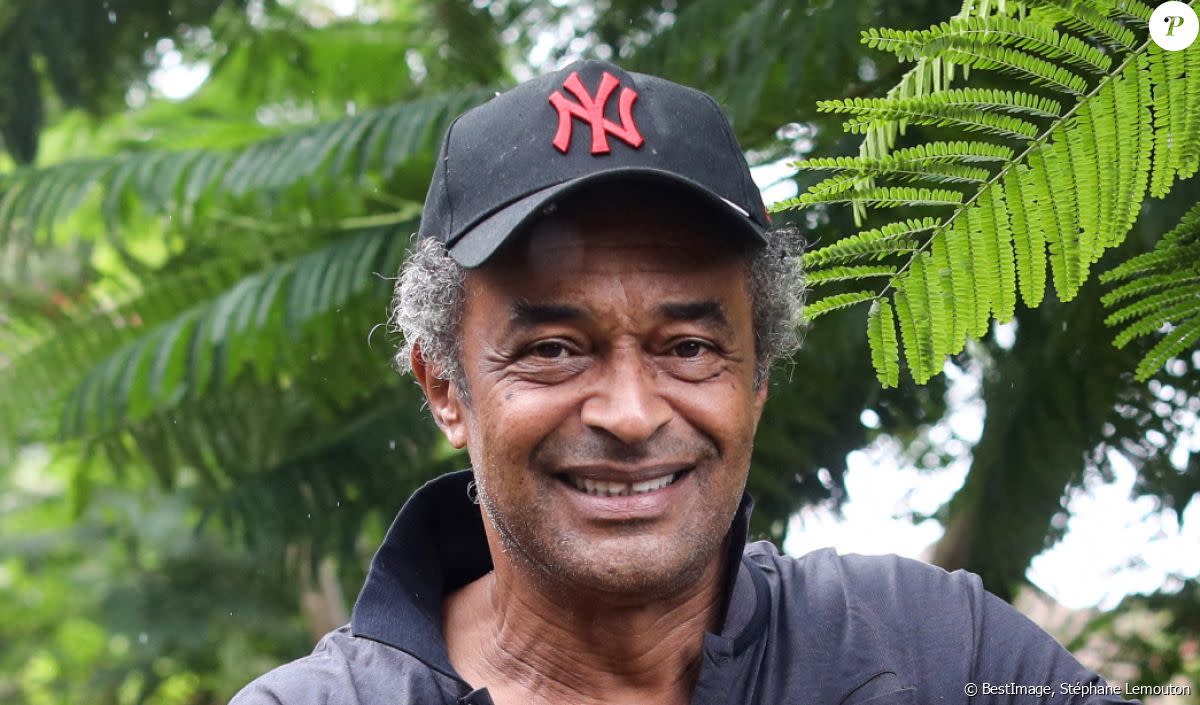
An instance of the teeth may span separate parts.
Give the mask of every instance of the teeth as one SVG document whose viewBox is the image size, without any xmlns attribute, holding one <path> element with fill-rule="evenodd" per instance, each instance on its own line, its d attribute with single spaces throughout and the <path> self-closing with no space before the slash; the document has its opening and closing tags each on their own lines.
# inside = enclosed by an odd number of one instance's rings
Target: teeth
<svg viewBox="0 0 1200 705">
<path fill-rule="evenodd" d="M 576 488 L 593 496 L 611 497 L 616 496 L 627 496 L 649 492 L 664 488 L 673 482 L 678 478 L 679 472 L 666 476 L 638 483 L 621 483 L 570 476 L 570 480 Z"/>
</svg>

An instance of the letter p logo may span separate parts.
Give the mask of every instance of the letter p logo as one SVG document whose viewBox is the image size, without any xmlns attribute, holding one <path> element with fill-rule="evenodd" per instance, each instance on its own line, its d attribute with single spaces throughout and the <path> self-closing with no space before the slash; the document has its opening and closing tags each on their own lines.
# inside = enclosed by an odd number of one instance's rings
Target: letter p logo
<svg viewBox="0 0 1200 705">
<path fill-rule="evenodd" d="M 1200 25 L 1195 12 L 1187 3 L 1171 0 L 1156 7 L 1151 15 L 1149 26 L 1151 38 L 1159 47 L 1167 51 L 1179 51 L 1187 48 L 1195 41 Z"/>
</svg>

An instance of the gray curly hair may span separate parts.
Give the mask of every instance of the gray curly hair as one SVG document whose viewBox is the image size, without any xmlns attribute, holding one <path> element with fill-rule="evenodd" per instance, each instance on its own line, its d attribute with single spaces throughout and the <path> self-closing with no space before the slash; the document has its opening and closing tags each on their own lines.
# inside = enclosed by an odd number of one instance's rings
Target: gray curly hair
<svg viewBox="0 0 1200 705">
<path fill-rule="evenodd" d="M 432 238 L 414 240 L 396 283 L 390 309 L 389 324 L 391 331 L 403 336 L 393 360 L 396 369 L 403 374 L 411 372 L 411 356 L 415 346 L 438 378 L 454 382 L 466 396 L 468 391 L 462 366 L 459 328 L 464 305 L 466 269 L 453 260 L 442 243 Z M 806 290 L 800 258 L 804 242 L 795 228 L 776 228 L 768 231 L 769 243 L 750 254 L 749 283 L 756 345 L 755 388 L 766 382 L 773 362 L 791 356 L 800 346 L 804 330 L 802 314 Z"/>
</svg>

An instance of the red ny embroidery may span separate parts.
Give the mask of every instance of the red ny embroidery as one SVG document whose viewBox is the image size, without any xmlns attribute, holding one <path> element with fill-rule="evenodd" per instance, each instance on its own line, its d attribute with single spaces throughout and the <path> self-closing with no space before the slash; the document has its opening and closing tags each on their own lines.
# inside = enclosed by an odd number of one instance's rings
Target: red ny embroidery
<svg viewBox="0 0 1200 705">
<path fill-rule="evenodd" d="M 591 154 L 606 154 L 610 152 L 607 135 L 611 134 L 636 149 L 642 144 L 643 138 L 634 122 L 631 110 L 637 98 L 637 92 L 628 87 L 622 87 L 618 101 L 618 114 L 621 121 L 619 125 L 604 117 L 604 110 L 613 91 L 619 84 L 619 80 L 606 71 L 603 75 L 599 88 L 594 98 L 587 91 L 576 72 L 572 72 L 562 85 L 580 101 L 575 103 L 568 100 L 559 90 L 549 95 L 549 101 L 558 112 L 558 125 L 553 145 L 565 155 L 570 147 L 573 125 L 572 117 L 587 121 L 591 129 L 592 143 Z"/>
</svg>

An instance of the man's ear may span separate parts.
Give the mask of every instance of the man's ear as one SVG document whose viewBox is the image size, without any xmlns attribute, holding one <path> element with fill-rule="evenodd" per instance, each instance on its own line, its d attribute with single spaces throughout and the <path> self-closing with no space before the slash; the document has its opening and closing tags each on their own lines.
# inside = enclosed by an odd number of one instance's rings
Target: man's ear
<svg viewBox="0 0 1200 705">
<path fill-rule="evenodd" d="M 754 400 L 755 408 L 754 412 L 755 416 L 755 426 L 756 429 L 763 411 L 768 395 L 769 379 L 764 379 L 759 387 L 755 392 L 755 398 Z"/>
<path fill-rule="evenodd" d="M 456 383 L 440 378 L 435 370 L 426 363 L 418 345 L 414 345 L 411 354 L 411 365 L 415 378 L 425 394 L 435 421 L 453 447 L 460 449 L 466 446 L 467 438 L 467 430 L 465 420 L 465 405 L 462 399 L 461 391 Z"/>
</svg>

